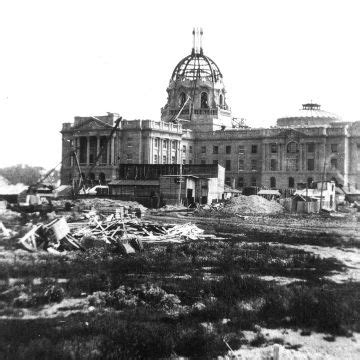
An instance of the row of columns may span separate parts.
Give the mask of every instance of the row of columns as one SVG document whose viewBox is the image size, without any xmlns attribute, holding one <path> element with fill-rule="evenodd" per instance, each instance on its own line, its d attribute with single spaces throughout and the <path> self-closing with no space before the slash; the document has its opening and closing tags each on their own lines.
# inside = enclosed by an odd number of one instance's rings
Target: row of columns
<svg viewBox="0 0 360 360">
<path fill-rule="evenodd" d="M 90 142 L 91 136 L 82 137 L 75 137 L 74 144 L 77 154 L 78 158 L 80 163 L 88 166 L 94 164 L 90 162 Z M 102 151 L 106 151 L 106 165 L 115 165 L 115 136 L 111 136 L 113 137 L 107 142 L 106 147 L 107 148 Z M 80 142 L 81 138 L 86 138 L 86 163 L 80 161 L 82 157 L 80 153 L 83 149 L 81 149 Z M 96 138 L 96 151 L 94 154 L 94 161 L 100 152 L 101 146 L 101 138 L 107 138 L 99 135 Z M 71 166 L 74 166 L 74 159 L 71 159 Z M 101 160 L 101 156 L 99 160 Z"/>
<path fill-rule="evenodd" d="M 163 163 L 163 156 L 166 156 L 166 163 L 172 163 L 172 156 L 175 156 L 175 162 L 178 163 L 180 162 L 180 141 L 167 138 L 150 138 L 150 158 L 148 159 L 149 163 L 154 163 L 154 155 L 157 155 L 159 165 Z M 155 147 L 155 143 L 156 139 L 158 140 L 158 148 Z M 167 142 L 167 146 L 165 151 L 164 144 L 165 140 Z M 175 142 L 175 149 L 173 149 L 173 145 Z"/>
</svg>

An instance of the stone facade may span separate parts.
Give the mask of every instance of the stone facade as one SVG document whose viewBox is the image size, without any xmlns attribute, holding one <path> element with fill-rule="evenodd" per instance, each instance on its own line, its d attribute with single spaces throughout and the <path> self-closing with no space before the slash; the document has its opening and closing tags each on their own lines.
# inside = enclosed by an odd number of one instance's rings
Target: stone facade
<svg viewBox="0 0 360 360">
<path fill-rule="evenodd" d="M 304 104 L 302 109 L 292 116 L 279 118 L 275 127 L 267 128 L 233 128 L 231 111 L 228 105 L 222 74 L 216 64 L 209 57 L 205 56 L 197 39 L 191 54 L 180 61 L 173 71 L 167 90 L 168 96 L 167 103 L 161 110 L 161 121 L 143 120 L 123 120 L 111 138 L 109 136 L 117 116 L 113 114 L 97 117 L 75 117 L 74 123 L 63 123 L 63 161 L 61 173 L 62 184 L 70 184 L 79 180 L 79 170 L 74 157 L 67 157 L 71 148 L 75 148 L 80 165 L 80 170 L 89 181 L 106 183 L 118 178 L 118 164 L 213 164 L 217 163 L 225 168 L 225 180 L 228 185 L 240 189 L 246 186 L 263 186 L 267 188 L 294 188 L 315 181 L 335 179 L 343 185 L 360 189 L 360 122 L 345 122 L 335 115 L 322 110 L 318 104 Z M 103 152 L 95 165 L 94 161 L 101 148 Z"/>
</svg>

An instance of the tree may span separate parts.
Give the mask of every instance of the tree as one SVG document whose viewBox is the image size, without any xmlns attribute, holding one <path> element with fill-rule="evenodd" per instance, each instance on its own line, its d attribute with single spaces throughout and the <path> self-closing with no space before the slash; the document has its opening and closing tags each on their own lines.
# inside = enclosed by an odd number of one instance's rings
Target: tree
<svg viewBox="0 0 360 360">
<path fill-rule="evenodd" d="M 36 167 L 31 166 L 18 164 L 18 165 L 13 166 L 0 169 L 0 174 L 5 178 L 12 184 L 22 183 L 26 185 L 31 185 L 36 183 L 40 179 L 44 169 L 43 167 L 35 166 Z"/>
</svg>

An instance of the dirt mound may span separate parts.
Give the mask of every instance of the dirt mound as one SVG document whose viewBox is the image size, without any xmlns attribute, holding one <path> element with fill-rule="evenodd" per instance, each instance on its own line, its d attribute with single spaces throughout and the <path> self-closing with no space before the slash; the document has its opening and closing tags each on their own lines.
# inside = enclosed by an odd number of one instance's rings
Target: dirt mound
<svg viewBox="0 0 360 360">
<path fill-rule="evenodd" d="M 260 196 L 255 195 L 247 196 L 241 195 L 228 200 L 223 203 L 216 204 L 202 208 L 196 211 L 196 214 L 200 216 L 222 216 L 229 217 L 233 216 L 237 214 L 244 215 L 275 214 L 284 212 L 284 208 L 280 204 L 275 201 L 270 201 Z"/>
<path fill-rule="evenodd" d="M 283 212 L 284 208 L 280 204 L 275 201 L 270 201 L 260 196 L 254 195 L 248 196 L 240 195 L 229 200 L 224 206 L 220 211 L 224 213 L 233 214 L 274 214 Z"/>
</svg>

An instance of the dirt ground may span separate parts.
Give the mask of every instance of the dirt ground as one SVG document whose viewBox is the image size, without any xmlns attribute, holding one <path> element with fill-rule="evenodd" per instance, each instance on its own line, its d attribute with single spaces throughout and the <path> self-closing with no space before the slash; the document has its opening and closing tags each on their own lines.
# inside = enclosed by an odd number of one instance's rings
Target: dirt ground
<svg viewBox="0 0 360 360">
<path fill-rule="evenodd" d="M 297 216 L 286 214 L 203 218 L 184 211 L 177 212 L 173 210 L 168 212 L 147 213 L 144 219 L 162 224 L 193 222 L 208 233 L 217 235 L 216 239 L 179 243 L 145 244 L 145 251 L 130 257 L 111 252 L 105 248 L 90 250 L 83 253 L 74 251 L 55 256 L 46 252 L 32 253 L 15 248 L 16 236 L 8 240 L 0 235 L 0 329 L 0 358 L 94 358 L 146 358 L 188 358 L 207 359 L 232 355 L 224 341 L 228 339 L 227 343 L 241 359 L 272 359 L 275 346 L 279 347 L 280 359 L 358 359 L 360 355 L 360 225 L 358 214 L 349 214 L 341 219 L 324 216 Z M 13 230 L 21 234 L 21 225 L 16 225 Z"/>
</svg>

